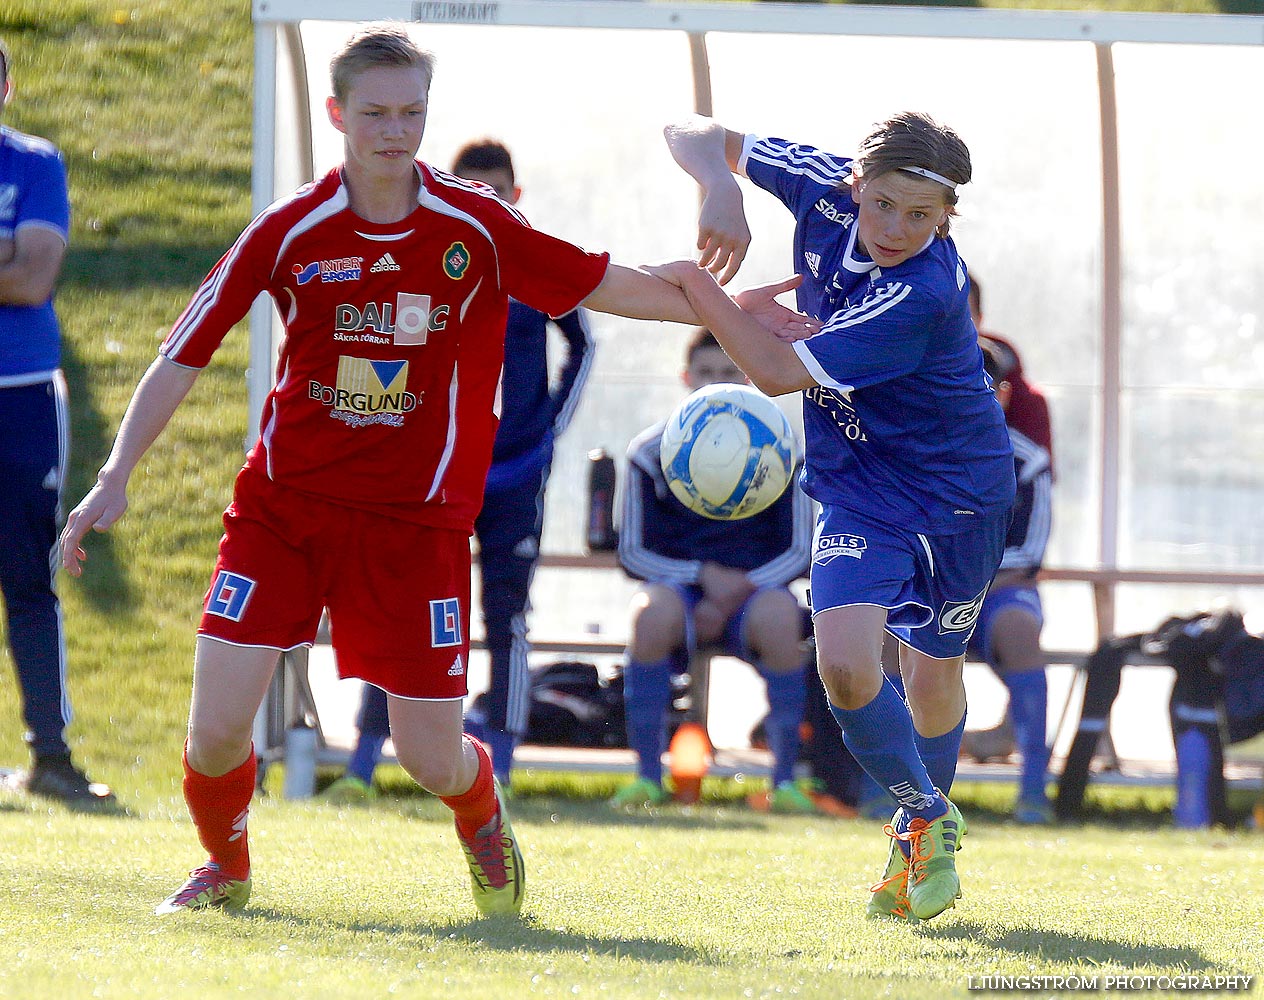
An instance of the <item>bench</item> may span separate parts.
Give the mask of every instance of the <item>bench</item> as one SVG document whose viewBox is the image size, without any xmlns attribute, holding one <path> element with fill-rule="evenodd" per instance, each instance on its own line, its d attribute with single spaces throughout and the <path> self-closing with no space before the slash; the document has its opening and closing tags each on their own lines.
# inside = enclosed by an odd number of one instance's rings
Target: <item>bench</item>
<svg viewBox="0 0 1264 1000">
<path fill-rule="evenodd" d="M 316 731 L 316 764 L 345 765 L 348 755 L 346 749 L 330 745 L 325 738 L 308 674 L 309 650 L 301 648 L 284 654 L 255 722 L 255 742 L 261 783 L 268 765 L 285 761 L 287 736 L 292 728 L 305 722 Z M 1264 573 L 1213 573 L 1066 569 L 1050 568 L 1042 572 L 1041 580 L 1085 582 L 1092 587 L 1099 634 L 1109 634 L 1102 626 L 1114 620 L 1114 587 L 1120 583 L 1192 584 L 1230 586 L 1264 584 Z M 631 751 L 528 747 L 521 748 L 521 765 L 541 769 L 630 772 L 635 768 Z M 1080 729 L 1078 709 L 1087 681 L 1083 668 L 1088 651 L 1046 650 L 1049 665 L 1071 666 L 1075 673 L 1052 738 L 1055 747 L 1063 733 Z M 622 657 L 625 642 L 597 636 L 583 636 L 531 638 L 533 653 L 555 653 L 569 658 Z M 770 771 L 769 755 L 758 750 L 718 751 L 710 773 L 723 776 L 735 775 L 766 776 Z M 708 720 L 711 666 L 716 650 L 703 650 L 690 665 L 692 716 L 705 724 Z M 622 572 L 614 552 L 589 554 L 545 554 L 538 565 L 551 569 Z M 1094 779 L 1125 784 L 1171 784 L 1174 774 L 1172 766 L 1129 767 L 1128 773 L 1115 769 Z M 1017 770 L 1011 765 L 972 765 L 963 761 L 959 773 L 966 780 L 1013 781 Z M 1236 767 L 1227 775 L 1232 782 L 1258 788 L 1264 785 L 1256 769 Z M 1133 653 L 1126 661 L 1129 666 L 1167 666 L 1163 661 Z M 484 649 L 481 639 L 473 639 L 470 647 Z M 317 643 L 329 641 L 323 633 Z"/>
</svg>

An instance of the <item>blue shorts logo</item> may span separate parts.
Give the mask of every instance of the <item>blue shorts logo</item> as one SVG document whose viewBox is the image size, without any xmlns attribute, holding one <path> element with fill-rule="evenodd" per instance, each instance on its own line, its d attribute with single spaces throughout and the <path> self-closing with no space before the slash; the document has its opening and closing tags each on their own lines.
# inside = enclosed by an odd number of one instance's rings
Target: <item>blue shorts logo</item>
<svg viewBox="0 0 1264 1000">
<path fill-rule="evenodd" d="M 939 633 L 958 632 L 973 629 L 979 617 L 983 603 L 987 593 L 987 587 L 969 602 L 946 602 L 942 605 L 938 617 Z"/>
<path fill-rule="evenodd" d="M 207 613 L 237 622 L 241 621 L 250 598 L 256 585 L 256 581 L 225 570 L 220 570 L 212 585 L 206 607 Z"/>
<path fill-rule="evenodd" d="M 818 565 L 825 565 L 840 556 L 846 556 L 857 559 L 861 559 L 867 547 L 866 539 L 862 536 L 851 534 L 837 534 L 835 535 L 823 535 L 818 538 L 813 558 L 813 562 Z"/>
<path fill-rule="evenodd" d="M 430 601 L 430 608 L 432 643 L 433 648 L 457 646 L 462 643 L 460 604 L 457 597 Z"/>
</svg>

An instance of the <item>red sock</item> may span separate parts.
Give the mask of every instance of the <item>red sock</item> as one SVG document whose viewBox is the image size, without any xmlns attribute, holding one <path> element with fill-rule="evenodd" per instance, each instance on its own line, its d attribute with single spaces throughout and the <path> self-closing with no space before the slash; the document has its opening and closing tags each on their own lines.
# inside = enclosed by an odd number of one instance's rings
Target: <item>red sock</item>
<svg viewBox="0 0 1264 1000">
<path fill-rule="evenodd" d="M 492 762 L 488 752 L 481 742 L 466 734 L 464 738 L 475 747 L 479 763 L 479 769 L 472 785 L 466 792 L 451 796 L 441 797 L 441 801 L 454 811 L 456 826 L 463 837 L 471 837 L 491 820 L 498 808 L 493 777 Z"/>
<path fill-rule="evenodd" d="M 183 762 L 185 775 L 183 783 L 184 795 L 201 843 L 220 870 L 232 878 L 246 879 L 250 872 L 247 831 L 248 808 L 254 792 L 256 777 L 256 756 L 252 747 L 249 758 L 237 768 L 221 776 L 210 777 L 193 770 L 188 763 L 186 746 Z"/>
</svg>

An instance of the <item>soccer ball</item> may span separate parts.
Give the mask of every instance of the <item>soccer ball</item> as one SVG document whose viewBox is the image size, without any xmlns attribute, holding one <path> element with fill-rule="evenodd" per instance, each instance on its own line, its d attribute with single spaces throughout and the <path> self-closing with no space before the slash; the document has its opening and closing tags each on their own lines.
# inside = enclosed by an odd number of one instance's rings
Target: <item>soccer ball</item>
<svg viewBox="0 0 1264 1000">
<path fill-rule="evenodd" d="M 786 489 L 799 458 L 797 439 L 785 415 L 771 399 L 747 385 L 721 383 L 702 387 L 684 399 L 671 414 L 661 437 L 660 462 L 667 484 L 678 500 L 694 513 L 716 520 L 736 520 L 753 516 L 773 504 Z"/>
</svg>

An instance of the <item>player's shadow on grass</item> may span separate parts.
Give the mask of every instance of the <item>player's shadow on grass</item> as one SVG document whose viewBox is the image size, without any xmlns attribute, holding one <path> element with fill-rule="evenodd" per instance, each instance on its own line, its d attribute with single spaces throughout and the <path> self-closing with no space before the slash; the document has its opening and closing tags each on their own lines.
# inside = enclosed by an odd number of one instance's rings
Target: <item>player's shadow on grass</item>
<svg viewBox="0 0 1264 1000">
<path fill-rule="evenodd" d="M 96 481 L 96 471 L 109 452 L 111 435 L 95 397 L 95 381 L 79 357 L 72 342 L 68 339 L 62 344 L 62 366 L 69 388 L 71 420 L 71 461 L 63 491 L 63 516 L 85 495 Z M 117 555 L 112 535 L 93 533 L 91 540 L 92 552 L 92 570 L 80 578 L 78 585 L 88 602 L 98 610 L 120 612 L 130 607 L 133 601 L 132 587 Z"/>
<path fill-rule="evenodd" d="M 919 925 L 924 932 L 937 938 L 959 939 L 967 943 L 1009 952 L 1026 960 L 1037 954 L 1042 961 L 1136 968 L 1171 966 L 1196 972 L 1207 971 L 1228 974 L 1221 964 L 1210 961 L 1193 948 L 1144 942 L 1130 943 L 1126 941 L 1063 933 L 1035 927 L 1001 929 L 968 921 Z"/>
<path fill-rule="evenodd" d="M 490 917 L 454 922 L 359 921 L 342 923 L 325 919 L 314 920 L 279 909 L 250 907 L 239 915 L 244 918 L 325 929 L 333 927 L 354 933 L 389 934 L 394 941 L 412 942 L 420 950 L 438 942 L 452 940 L 477 944 L 480 948 L 509 952 L 535 951 L 540 953 L 563 952 L 617 956 L 636 960 L 667 963 L 684 962 L 702 965 L 716 964 L 718 959 L 704 951 L 665 940 L 641 937 L 607 936 L 580 933 L 545 926 L 529 913 L 521 917 Z"/>
</svg>

